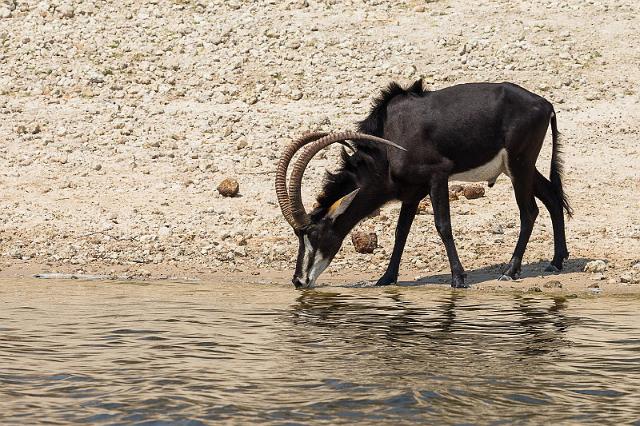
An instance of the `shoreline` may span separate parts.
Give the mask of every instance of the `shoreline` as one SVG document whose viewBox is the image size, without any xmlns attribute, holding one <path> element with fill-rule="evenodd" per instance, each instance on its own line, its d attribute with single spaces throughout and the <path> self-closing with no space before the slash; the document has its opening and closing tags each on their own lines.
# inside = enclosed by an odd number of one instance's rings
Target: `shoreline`
<svg viewBox="0 0 640 426">
<path fill-rule="evenodd" d="M 451 275 L 447 270 L 427 273 L 413 269 L 402 271 L 397 285 L 378 287 L 382 289 L 407 288 L 448 291 L 454 291 L 543 294 L 567 296 L 576 295 L 584 296 L 629 295 L 640 295 L 640 283 L 623 283 L 604 274 L 569 271 L 556 274 L 542 274 L 529 265 L 523 265 L 523 277 L 513 281 L 498 281 L 496 273 L 489 268 L 467 271 L 467 281 L 470 285 L 470 289 L 452 289 L 449 284 Z M 221 283 L 237 285 L 248 284 L 260 284 L 288 288 L 292 291 L 297 291 L 290 282 L 291 271 L 244 271 L 228 272 L 163 268 L 163 265 L 157 265 L 143 275 L 138 275 L 112 268 L 108 270 L 102 269 L 81 270 L 70 268 L 55 268 L 32 262 L 25 262 L 0 270 L 0 281 L 26 281 L 35 279 L 50 280 L 141 282 L 172 282 Z M 370 272 L 334 272 L 320 277 L 315 288 L 325 290 L 333 288 L 373 288 L 378 275 Z"/>
</svg>

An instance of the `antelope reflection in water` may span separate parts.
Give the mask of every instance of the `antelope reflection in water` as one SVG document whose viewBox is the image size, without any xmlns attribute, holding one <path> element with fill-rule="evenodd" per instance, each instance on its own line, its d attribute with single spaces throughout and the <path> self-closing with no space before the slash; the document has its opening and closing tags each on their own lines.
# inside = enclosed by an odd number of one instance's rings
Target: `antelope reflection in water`
<svg viewBox="0 0 640 426">
<path fill-rule="evenodd" d="M 381 295 L 374 296 L 341 294 L 324 291 L 304 291 L 298 298 L 292 309 L 291 321 L 300 328 L 300 337 L 311 336 L 315 340 L 319 339 L 329 346 L 338 342 L 380 353 L 387 348 L 394 348 L 394 357 L 404 350 L 407 357 L 434 355 L 456 358 L 469 351 L 478 355 L 507 356 L 516 358 L 535 356 L 552 355 L 566 345 L 565 332 L 579 320 L 565 315 L 566 299 L 562 298 L 547 299 L 518 296 L 508 299 L 482 301 L 476 296 L 455 292 L 435 300 L 429 300 L 412 292 L 390 289 Z M 408 299 L 416 296 L 421 298 L 415 302 Z"/>
</svg>

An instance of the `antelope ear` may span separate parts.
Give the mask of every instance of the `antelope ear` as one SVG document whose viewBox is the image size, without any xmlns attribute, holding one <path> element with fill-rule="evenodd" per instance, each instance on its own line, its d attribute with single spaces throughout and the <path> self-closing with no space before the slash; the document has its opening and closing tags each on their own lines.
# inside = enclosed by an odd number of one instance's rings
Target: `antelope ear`
<svg viewBox="0 0 640 426">
<path fill-rule="evenodd" d="M 345 212 L 359 191 L 360 189 L 359 187 L 350 193 L 344 196 L 331 205 L 327 213 L 327 217 L 332 220 L 336 220 L 339 216 Z"/>
</svg>

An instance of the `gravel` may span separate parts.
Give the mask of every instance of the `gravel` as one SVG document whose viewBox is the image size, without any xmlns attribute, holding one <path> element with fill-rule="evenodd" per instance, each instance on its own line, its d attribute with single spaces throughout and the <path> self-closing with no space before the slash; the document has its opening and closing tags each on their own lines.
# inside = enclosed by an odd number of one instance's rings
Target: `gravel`
<svg viewBox="0 0 640 426">
<path fill-rule="evenodd" d="M 291 270 L 299 243 L 278 209 L 273 184 L 276 162 L 284 145 L 307 130 L 348 130 L 367 113 L 372 99 L 393 79 L 405 85 L 420 77 L 431 90 L 471 81 L 511 81 L 542 94 L 555 104 L 564 145 L 566 188 L 577 215 L 566 224 L 569 249 L 575 259 L 608 258 L 618 277 L 640 251 L 637 166 L 640 105 L 636 48 L 640 43 L 640 4 L 631 0 L 596 2 L 581 0 L 497 3 L 487 0 L 474 2 L 254 1 L 175 1 L 171 2 L 27 1 L 0 0 L 0 228 L 0 270 L 24 262 L 69 272 L 82 268 L 104 273 L 120 268 L 129 276 L 163 275 L 166 270 L 190 271 Z M 520 221 L 508 177 L 502 176 L 481 200 L 458 199 L 451 204 L 453 228 L 463 264 L 469 270 L 507 262 L 516 240 Z M 424 203 L 414 223 L 403 259 L 403 268 L 420 258 L 419 269 L 448 270 L 447 258 L 433 224 L 430 204 Z M 392 202 L 362 224 L 379 238 L 375 262 L 355 260 L 352 250 L 342 250 L 333 262 L 375 274 L 384 269 L 391 249 L 399 205 Z M 548 261 L 554 253 L 551 223 L 540 202 L 540 211 L 524 262 Z M 316 158 L 305 174 L 303 197 L 310 207 L 326 169 L 335 167 L 339 150 L 336 146 Z M 228 176 L 242 183 L 242 196 L 224 197 L 216 188 Z M 547 138 L 537 165 L 547 176 L 551 144 Z M 108 220 L 107 213 L 116 211 L 117 221 Z M 240 231 L 251 237 L 235 238 Z"/>
</svg>

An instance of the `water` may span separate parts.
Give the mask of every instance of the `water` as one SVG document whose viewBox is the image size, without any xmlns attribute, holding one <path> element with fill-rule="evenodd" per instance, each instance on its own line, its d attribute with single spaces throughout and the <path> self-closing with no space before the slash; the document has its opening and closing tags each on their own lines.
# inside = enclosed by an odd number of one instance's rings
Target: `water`
<svg viewBox="0 0 640 426">
<path fill-rule="evenodd" d="M 66 423 L 173 424 L 255 423 L 274 424 L 411 424 L 420 423 L 541 424 L 628 423 L 640 425 L 640 297 L 560 299 L 542 295 L 495 295 L 472 290 L 455 292 L 437 286 L 374 288 L 324 288 L 300 293 L 288 287 L 249 285 L 219 285 L 208 283 L 128 283 L 61 281 L 0 281 L 0 424 Z"/>
</svg>

